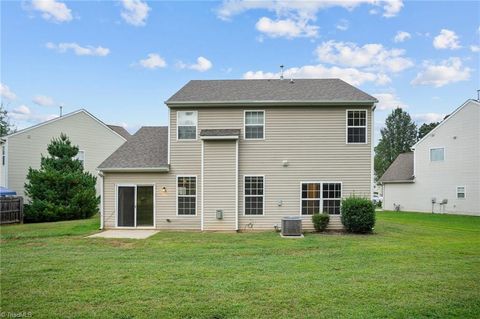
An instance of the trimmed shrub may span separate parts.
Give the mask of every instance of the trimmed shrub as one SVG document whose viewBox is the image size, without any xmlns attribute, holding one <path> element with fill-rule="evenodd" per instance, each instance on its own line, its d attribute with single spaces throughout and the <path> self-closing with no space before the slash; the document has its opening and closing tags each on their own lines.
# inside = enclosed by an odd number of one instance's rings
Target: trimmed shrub
<svg viewBox="0 0 480 319">
<path fill-rule="evenodd" d="M 368 199 L 353 196 L 342 200 L 341 211 L 341 219 L 342 223 L 345 227 L 348 232 L 357 233 L 369 233 L 373 230 L 375 223 L 375 205 Z"/>
<path fill-rule="evenodd" d="M 328 214 L 323 213 L 321 214 L 317 213 L 312 215 L 312 220 L 314 227 L 317 232 L 321 232 L 325 230 L 329 222 L 329 221 L 330 218 Z"/>
</svg>

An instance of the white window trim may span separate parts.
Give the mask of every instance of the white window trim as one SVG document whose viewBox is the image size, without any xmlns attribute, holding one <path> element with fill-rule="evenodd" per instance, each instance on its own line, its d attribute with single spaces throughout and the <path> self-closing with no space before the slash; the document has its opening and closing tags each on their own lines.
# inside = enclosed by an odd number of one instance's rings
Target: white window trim
<svg viewBox="0 0 480 319">
<path fill-rule="evenodd" d="M 175 181 L 176 185 L 176 216 L 179 217 L 194 217 L 198 215 L 198 180 L 197 175 L 176 175 Z M 183 195 L 181 196 L 188 197 L 195 197 L 195 214 L 193 215 L 178 214 L 178 199 L 179 195 L 178 190 L 178 179 L 185 177 L 194 177 L 195 179 L 195 195 Z"/>
<path fill-rule="evenodd" d="M 83 152 L 83 159 L 82 164 L 85 170 L 86 157 L 86 153 L 85 150 L 79 150 L 77 154 L 74 158 L 80 161 L 78 158 L 78 154 L 81 152 Z"/>
<path fill-rule="evenodd" d="M 198 137 L 198 111 L 192 110 L 177 110 L 176 113 L 176 140 L 181 142 L 184 141 L 197 141 Z M 178 135 L 179 127 L 179 113 L 182 112 L 193 112 L 196 114 L 196 118 L 197 122 L 195 126 L 195 139 L 180 139 L 178 138 L 179 134 Z M 190 127 L 194 125 L 189 125 L 191 126 L 187 126 L 185 127 Z M 186 125 L 181 125 L 184 126 Z"/>
<path fill-rule="evenodd" d="M 364 109 L 346 109 L 345 118 L 346 116 L 346 121 L 345 140 L 347 145 L 361 145 L 368 144 L 368 110 Z M 362 111 L 366 113 L 365 122 L 365 126 L 349 126 L 348 123 L 348 112 L 350 111 Z M 348 129 L 351 128 L 365 128 L 365 142 L 348 142 Z"/>
<path fill-rule="evenodd" d="M 339 181 L 301 181 L 300 184 L 300 194 L 299 211 L 300 217 L 311 218 L 312 215 L 306 215 L 302 214 L 302 199 L 303 201 L 302 192 L 302 185 L 305 184 L 310 184 L 314 183 L 316 184 L 320 184 L 320 202 L 319 209 L 320 207 L 320 212 L 323 212 L 323 184 L 328 184 L 332 183 L 341 185 L 340 195 L 341 195 L 339 199 L 342 200 L 343 198 L 343 182 Z M 328 215 L 335 216 L 341 216 L 341 212 L 340 214 L 330 214 Z M 336 199 L 331 199 L 334 200 L 338 200 Z"/>
<path fill-rule="evenodd" d="M 466 195 L 466 186 L 462 185 L 460 186 L 456 186 L 456 199 L 463 200 L 465 200 L 467 198 Z M 465 197 L 461 198 L 458 196 L 459 192 L 459 188 L 463 188 L 463 192 L 464 196 Z"/>
<path fill-rule="evenodd" d="M 250 175 L 244 175 L 243 180 L 243 216 L 250 217 L 248 218 L 252 217 L 265 216 L 265 200 L 266 202 L 265 186 L 266 182 L 265 175 L 254 175 L 248 174 Z M 254 197 L 263 197 L 262 208 L 262 214 L 255 214 L 257 215 L 251 214 L 246 214 L 246 202 L 245 185 L 246 185 L 245 181 L 246 177 L 262 177 L 263 179 L 263 194 L 262 196 L 258 195 L 249 195 L 247 196 Z"/>
<path fill-rule="evenodd" d="M 140 184 L 131 183 L 129 184 L 115 184 L 115 227 L 119 229 L 131 229 L 135 228 L 140 229 L 156 229 L 156 199 L 155 201 L 156 193 L 156 183 L 138 183 Z M 153 226 L 143 226 L 137 227 L 136 223 L 137 223 L 137 186 L 153 186 Z M 118 191 L 119 187 L 134 187 L 134 226 L 118 226 Z"/>
<path fill-rule="evenodd" d="M 2 166 L 6 166 L 6 157 L 7 156 L 6 152 L 7 154 L 6 149 L 6 145 L 2 145 L 1 147 L 2 153 Z"/>
<path fill-rule="evenodd" d="M 244 140 L 265 140 L 266 136 L 266 124 L 265 126 L 266 118 L 266 111 L 264 110 L 244 110 L 244 123 L 243 136 Z M 246 124 L 246 113 L 248 112 L 263 112 L 263 138 L 246 138 L 246 127 L 249 126 L 257 126 L 260 124 Z"/>
<path fill-rule="evenodd" d="M 441 146 L 437 147 L 433 147 L 429 148 L 429 160 L 431 163 L 440 162 L 444 162 L 446 159 L 446 151 L 445 147 Z M 436 161 L 432 161 L 431 151 L 435 149 L 443 149 L 443 160 Z"/>
</svg>

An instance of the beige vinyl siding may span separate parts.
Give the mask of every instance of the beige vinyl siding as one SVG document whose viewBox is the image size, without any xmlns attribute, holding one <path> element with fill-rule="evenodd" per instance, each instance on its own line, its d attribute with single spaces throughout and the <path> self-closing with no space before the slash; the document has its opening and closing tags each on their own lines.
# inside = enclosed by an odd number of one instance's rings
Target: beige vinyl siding
<svg viewBox="0 0 480 319">
<path fill-rule="evenodd" d="M 204 230 L 236 230 L 236 207 L 235 203 L 236 195 L 236 141 L 204 141 L 204 193 L 204 200 Z M 222 220 L 216 219 L 216 209 L 221 209 L 225 212 Z"/>
<path fill-rule="evenodd" d="M 8 179 L 7 183 L 8 187 L 16 191 L 20 195 L 24 195 L 24 185 L 29 167 L 39 168 L 41 154 L 48 155 L 47 147 L 53 138 L 59 137 L 62 132 L 68 136 L 74 145 L 78 145 L 80 150 L 85 151 L 85 169 L 94 175 L 98 177 L 97 167 L 120 146 L 126 141 L 107 127 L 103 125 L 84 112 L 79 112 L 70 116 L 66 116 L 55 121 L 12 136 L 8 138 Z M 97 192 L 100 190 L 99 183 L 101 183 L 97 177 Z"/>
<path fill-rule="evenodd" d="M 116 191 L 117 185 L 130 185 L 155 184 L 155 218 L 156 228 L 167 230 L 200 230 L 200 214 L 198 210 L 200 206 L 197 195 L 197 216 L 177 216 L 176 211 L 176 176 L 168 173 L 104 173 L 104 228 L 116 228 Z M 161 191 L 164 186 L 167 191 L 165 192 Z M 201 190 L 197 185 L 197 193 Z"/>
<path fill-rule="evenodd" d="M 280 225 L 282 216 L 300 215 L 300 182 L 305 181 L 321 181 L 342 182 L 343 187 L 342 192 L 343 197 L 353 194 L 370 198 L 371 194 L 371 129 L 372 115 L 369 107 L 351 107 L 331 106 L 309 107 L 296 106 L 290 107 L 243 108 L 239 107 L 191 108 L 198 111 L 198 133 L 202 129 L 225 128 L 242 129 L 242 134 L 239 143 L 239 188 L 239 229 L 247 229 L 248 224 L 253 224 L 252 229 L 273 229 L 274 225 Z M 172 108 L 170 113 L 171 163 L 172 174 L 193 174 L 200 177 L 201 151 L 201 141 L 176 141 L 176 109 Z M 263 216 L 244 216 L 243 201 L 243 175 L 265 175 L 265 210 Z M 368 111 L 367 144 L 346 144 L 346 109 L 364 109 Z M 265 140 L 243 140 L 244 110 L 265 110 Z M 311 229 L 310 216 L 306 216 L 304 226 Z M 285 159 L 289 162 L 288 168 L 281 165 Z"/>
</svg>

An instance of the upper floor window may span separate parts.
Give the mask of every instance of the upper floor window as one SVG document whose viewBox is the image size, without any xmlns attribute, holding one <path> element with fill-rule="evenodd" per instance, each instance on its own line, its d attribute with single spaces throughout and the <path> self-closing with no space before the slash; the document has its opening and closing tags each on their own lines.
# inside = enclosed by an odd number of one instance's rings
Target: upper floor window
<svg viewBox="0 0 480 319">
<path fill-rule="evenodd" d="M 366 138 L 367 130 L 367 110 L 347 110 L 347 143 L 352 144 L 365 144 L 367 140 Z"/>
<path fill-rule="evenodd" d="M 465 199 L 466 197 L 465 186 L 458 186 L 456 187 L 457 199 Z"/>
<path fill-rule="evenodd" d="M 264 139 L 265 116 L 264 111 L 245 111 L 245 139 Z"/>
<path fill-rule="evenodd" d="M 84 168 L 85 164 L 84 166 L 85 158 L 85 151 L 83 150 L 79 150 L 77 154 L 73 159 L 75 160 L 79 160 Z"/>
<path fill-rule="evenodd" d="M 6 147 L 4 146 L 2 146 L 2 165 L 3 167 L 6 163 Z"/>
<path fill-rule="evenodd" d="M 431 148 L 430 151 L 430 161 L 434 162 L 435 161 L 444 161 L 445 154 L 444 150 L 445 152 L 444 148 Z"/>
<path fill-rule="evenodd" d="M 197 111 L 177 111 L 177 140 L 196 140 L 197 136 Z"/>
</svg>

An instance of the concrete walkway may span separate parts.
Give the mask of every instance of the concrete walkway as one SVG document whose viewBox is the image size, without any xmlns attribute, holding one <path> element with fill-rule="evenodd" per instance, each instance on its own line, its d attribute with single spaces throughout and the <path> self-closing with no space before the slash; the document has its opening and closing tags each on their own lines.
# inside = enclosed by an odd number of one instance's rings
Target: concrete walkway
<svg viewBox="0 0 480 319">
<path fill-rule="evenodd" d="M 115 238 L 136 239 L 145 239 L 159 232 L 157 231 L 159 230 L 151 230 L 131 229 L 133 230 L 127 229 L 119 229 L 115 230 L 108 230 L 100 232 L 90 236 L 87 237 L 92 238 Z"/>
</svg>

